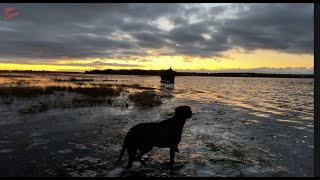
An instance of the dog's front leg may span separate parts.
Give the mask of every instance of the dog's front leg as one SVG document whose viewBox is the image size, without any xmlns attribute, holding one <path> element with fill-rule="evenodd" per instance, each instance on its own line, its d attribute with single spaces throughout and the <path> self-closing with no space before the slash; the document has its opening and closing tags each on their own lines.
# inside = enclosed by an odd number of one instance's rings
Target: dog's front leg
<svg viewBox="0 0 320 180">
<path fill-rule="evenodd" d="M 170 160 L 169 165 L 170 165 L 174 164 L 174 160 L 176 149 L 176 147 L 175 146 L 171 146 L 170 149 Z"/>
<path fill-rule="evenodd" d="M 173 146 L 175 147 L 175 152 L 180 153 L 179 148 L 178 150 L 178 145 Z"/>
</svg>

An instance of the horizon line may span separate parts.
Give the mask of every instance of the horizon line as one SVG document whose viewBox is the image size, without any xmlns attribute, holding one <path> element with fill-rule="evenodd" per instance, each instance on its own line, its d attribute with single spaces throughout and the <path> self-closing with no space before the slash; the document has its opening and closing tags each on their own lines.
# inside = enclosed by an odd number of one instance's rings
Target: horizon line
<svg viewBox="0 0 320 180">
<path fill-rule="evenodd" d="M 173 70 L 180 73 L 186 73 L 205 74 L 221 74 L 225 73 L 242 74 L 257 74 L 276 75 L 314 75 L 314 72 L 310 73 L 283 73 L 265 72 L 245 72 L 247 71 L 239 72 L 234 72 L 236 71 L 228 72 L 193 72 L 196 71 L 225 71 L 236 70 L 234 69 L 214 70 L 185 70 L 180 69 L 176 70 Z M 98 69 L 79 71 L 74 71 L 66 70 L 68 71 L 60 70 L 1 70 L 0 68 L 0 72 L 44 72 L 71 73 L 84 73 L 92 71 L 97 71 L 112 70 L 117 71 L 121 70 L 132 71 L 138 70 L 143 71 L 155 71 L 168 70 L 166 69 L 147 69 L 149 70 L 143 69 L 112 69 L 108 68 L 110 69 L 104 69 L 100 70 Z M 244 70 L 249 70 L 262 69 L 260 68 L 256 68 L 252 69 L 243 69 Z M 267 68 L 270 69 L 277 69 L 275 68 Z M 242 69 L 238 69 L 241 70 L 243 70 Z"/>
</svg>

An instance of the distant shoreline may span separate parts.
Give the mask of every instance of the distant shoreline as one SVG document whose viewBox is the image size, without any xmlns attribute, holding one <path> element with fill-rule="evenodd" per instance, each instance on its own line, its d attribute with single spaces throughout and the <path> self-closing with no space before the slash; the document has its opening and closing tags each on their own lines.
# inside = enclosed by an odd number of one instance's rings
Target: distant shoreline
<svg viewBox="0 0 320 180">
<path fill-rule="evenodd" d="M 43 71 L 21 70 L 0 70 L 0 73 L 60 73 L 79 74 L 100 74 L 121 75 L 139 75 L 156 76 L 160 76 L 160 74 L 161 70 L 113 70 L 109 69 L 107 70 L 95 70 L 82 72 L 78 72 L 56 71 Z M 217 77 L 255 77 L 276 78 L 314 78 L 314 74 L 277 74 L 255 73 L 206 73 L 184 72 L 176 72 L 176 76 L 196 76 Z"/>
<path fill-rule="evenodd" d="M 277 78 L 314 78 L 314 74 L 275 74 L 255 73 L 205 73 L 185 72 L 175 72 L 177 77 L 178 76 L 197 76 L 218 77 L 256 77 Z M 116 70 L 108 69 L 106 70 L 99 70 L 85 71 L 85 74 L 104 74 L 123 75 L 147 75 L 160 76 L 160 72 L 163 70 Z"/>
</svg>

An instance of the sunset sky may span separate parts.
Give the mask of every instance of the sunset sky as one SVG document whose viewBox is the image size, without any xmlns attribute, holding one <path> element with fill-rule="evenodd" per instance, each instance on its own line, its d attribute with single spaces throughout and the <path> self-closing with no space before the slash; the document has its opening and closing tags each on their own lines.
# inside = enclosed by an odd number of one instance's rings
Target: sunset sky
<svg viewBox="0 0 320 180">
<path fill-rule="evenodd" d="M 313 56 L 314 40 L 313 31 L 314 15 L 313 4 L 195 4 L 191 3 L 179 4 L 41 4 L 1 4 L 0 35 L 0 70 L 41 70 L 64 71 L 81 71 L 97 69 L 167 69 L 171 66 L 174 70 L 185 71 L 206 72 L 237 71 L 284 73 L 313 73 L 314 60 Z M 15 7 L 15 13 L 19 11 L 20 15 L 6 22 L 4 11 L 6 7 Z"/>
</svg>

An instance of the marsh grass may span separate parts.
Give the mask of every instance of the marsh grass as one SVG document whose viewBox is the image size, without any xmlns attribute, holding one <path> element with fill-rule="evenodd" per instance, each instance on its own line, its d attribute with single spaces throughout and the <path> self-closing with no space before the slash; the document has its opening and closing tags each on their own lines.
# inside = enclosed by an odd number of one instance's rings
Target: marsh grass
<svg viewBox="0 0 320 180">
<path fill-rule="evenodd" d="M 123 89 L 121 88 L 114 88 L 106 86 L 86 87 L 57 86 L 38 87 L 28 86 L 16 86 L 12 87 L 0 87 L 0 95 L 4 98 L 9 98 L 14 96 L 19 98 L 26 97 L 34 97 L 42 95 L 47 95 L 51 94 L 56 95 L 55 92 L 68 92 L 75 93 L 75 98 L 62 98 L 58 96 L 53 96 L 53 98 L 46 98 L 45 100 L 41 100 L 38 104 L 25 108 L 19 110 L 19 114 L 26 114 L 43 112 L 50 109 L 65 108 L 84 107 L 91 106 L 95 106 L 105 104 L 109 104 L 109 105 L 113 103 L 112 97 L 119 96 Z"/>
<path fill-rule="evenodd" d="M 152 107 L 161 105 L 162 103 L 160 96 L 155 92 L 153 91 L 142 91 L 144 92 L 140 92 L 132 94 L 129 95 L 129 100 L 133 102 L 136 105 L 144 107 Z"/>
<path fill-rule="evenodd" d="M 149 87 L 142 86 L 139 84 L 130 84 L 132 85 L 128 84 L 130 85 L 126 84 L 115 84 L 112 86 L 115 86 L 121 88 L 130 88 L 144 90 L 154 90 L 157 88 Z"/>
<path fill-rule="evenodd" d="M 70 91 L 78 93 L 85 95 L 89 97 L 95 98 L 102 97 L 108 97 L 119 96 L 123 89 L 115 88 L 105 86 L 101 86 L 99 87 L 78 87 L 72 88 L 68 91 Z"/>
<path fill-rule="evenodd" d="M 12 104 L 14 98 L 34 98 L 39 97 L 40 99 L 33 105 L 19 110 L 18 112 L 21 114 L 40 113 L 50 109 L 83 107 L 103 105 L 102 104 L 110 105 L 114 104 L 113 97 L 117 97 L 121 95 L 121 93 L 126 92 L 128 87 L 144 89 L 155 89 L 143 87 L 139 84 L 127 85 L 98 84 L 100 85 L 78 86 L 46 86 L 42 87 L 38 86 L 21 86 L 23 85 L 6 86 L 0 87 L 0 98 L 7 100 L 1 103 L 8 104 Z M 153 91 L 144 91 L 136 93 L 132 94 L 129 94 L 129 100 L 135 103 L 135 105 L 145 107 L 150 107 L 157 106 L 162 104 L 161 95 Z M 125 102 L 123 107 L 128 108 L 129 104 Z M 61 97 L 62 94 L 65 97 Z M 46 95 L 50 95 L 50 97 Z"/>
<path fill-rule="evenodd" d="M 38 113 L 46 111 L 52 109 L 58 109 L 83 107 L 87 107 L 98 106 L 104 104 L 112 105 L 113 101 L 113 100 L 109 98 L 95 98 L 83 96 L 78 96 L 71 99 L 61 99 L 57 98 L 49 100 L 43 100 L 38 103 L 38 104 L 25 108 L 19 110 L 18 112 L 21 114 L 25 114 Z"/>
<path fill-rule="evenodd" d="M 153 90 L 156 88 L 142 86 L 139 84 L 135 84 L 131 85 L 127 85 L 126 87 L 129 87 L 137 89 L 146 90 Z"/>
<path fill-rule="evenodd" d="M 20 78 L 32 78 L 32 76 L 25 75 L 11 74 L 0 74 L 0 77 L 5 77 Z"/>
<path fill-rule="evenodd" d="M 18 86 L 27 85 L 31 84 L 30 83 L 29 81 L 21 80 L 20 80 L 16 82 L 12 82 Z"/>
<path fill-rule="evenodd" d="M 51 81 L 60 82 L 78 82 L 81 81 L 79 82 L 86 81 L 94 81 L 94 79 L 86 78 L 72 78 L 64 79 L 54 78 L 50 80 L 53 80 Z"/>
<path fill-rule="evenodd" d="M 123 88 L 114 88 L 106 86 L 92 87 L 82 87 L 60 86 L 49 86 L 45 87 L 31 86 L 11 86 L 7 87 L 0 87 L 0 96 L 5 97 L 12 97 L 10 96 L 19 97 L 34 97 L 45 94 L 53 94 L 56 92 L 60 92 L 65 91 L 70 92 L 74 92 L 82 94 L 86 96 L 95 98 L 102 97 L 108 97 L 119 96 L 120 94 L 123 90 Z"/>
<path fill-rule="evenodd" d="M 118 80 L 106 79 L 102 81 L 113 81 L 117 82 Z"/>
<path fill-rule="evenodd" d="M 142 86 L 139 84 L 101 84 L 91 83 L 90 85 L 94 86 L 105 87 L 105 86 L 108 87 L 115 87 L 121 89 L 129 88 L 143 90 L 154 90 L 157 88 L 149 87 Z"/>
<path fill-rule="evenodd" d="M 39 95 L 47 93 L 43 87 L 27 86 L 10 86 L 8 87 L 0 87 L 0 96 L 9 97 L 9 96 L 22 97 L 34 97 Z"/>
</svg>

